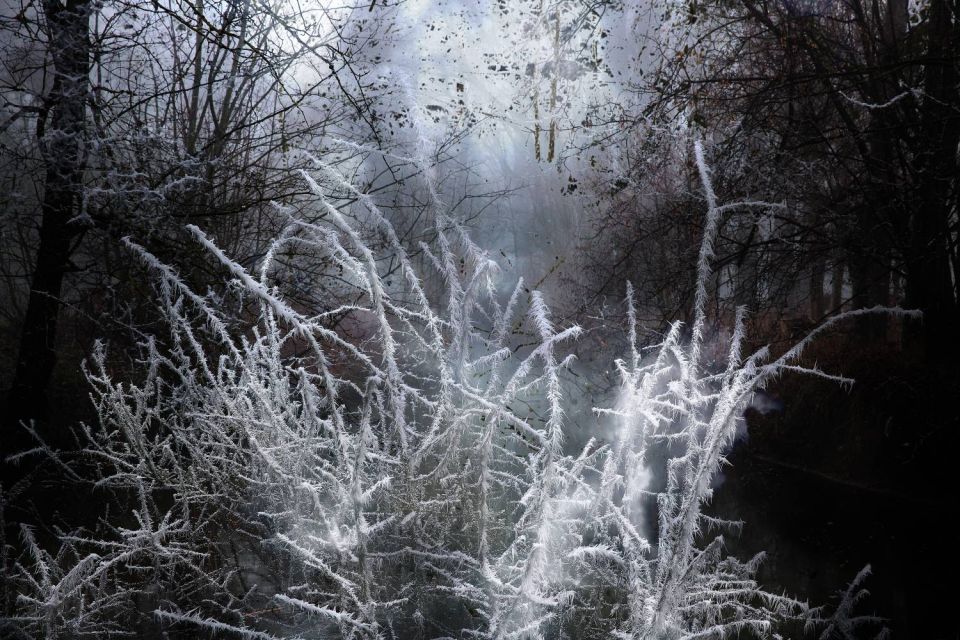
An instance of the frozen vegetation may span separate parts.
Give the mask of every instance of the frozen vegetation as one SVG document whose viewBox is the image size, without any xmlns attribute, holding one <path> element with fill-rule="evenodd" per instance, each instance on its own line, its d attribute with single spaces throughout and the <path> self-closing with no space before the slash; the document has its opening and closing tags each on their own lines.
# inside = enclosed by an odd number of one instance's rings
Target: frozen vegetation
<svg viewBox="0 0 960 640">
<path fill-rule="evenodd" d="M 314 193 L 318 224 L 293 217 L 255 268 L 244 268 L 195 226 L 191 235 L 230 280 L 233 296 L 257 311 L 241 325 L 227 320 L 222 299 L 191 289 L 176 271 L 130 239 L 128 249 L 152 271 L 166 332 L 143 339 L 141 378 L 134 384 L 111 375 L 105 347 L 96 348 L 85 368 L 100 424 L 81 426 L 79 452 L 56 452 L 41 444 L 36 451 L 60 463 L 65 475 L 136 508 L 106 510 L 96 528 L 63 532 L 54 555 L 26 528 L 3 548 L 29 550 L 13 566 L 18 615 L 5 624 L 24 637 L 103 637 L 144 634 L 160 626 L 170 637 L 305 638 L 702 638 L 772 636 L 785 619 L 813 624 L 828 637 L 874 621 L 853 615 L 860 587 L 853 584 L 832 621 L 800 600 L 763 590 L 754 577 L 762 557 L 743 560 L 726 555 L 723 536 L 742 523 L 719 521 L 704 512 L 747 403 L 771 378 L 787 372 L 846 379 L 796 363 L 816 332 L 776 358 L 765 349 L 743 354 L 745 311 L 740 310 L 721 369 L 705 366 L 705 330 L 712 247 L 723 205 L 717 203 L 699 145 L 695 156 L 708 208 L 698 267 L 694 320 L 688 331 L 674 323 L 655 347 L 641 349 L 630 286 L 626 285 L 628 351 L 615 363 L 621 382 L 615 405 L 595 409 L 596 418 L 616 425 L 615 436 L 571 452 L 565 444 L 564 372 L 572 358 L 564 352 L 581 331 L 577 326 L 556 326 L 544 297 L 518 283 L 509 296 L 499 295 L 497 264 L 433 201 L 437 239 L 414 260 L 372 201 L 359 193 L 350 217 L 324 199 L 325 187 L 353 188 L 329 166 L 302 176 Z M 305 309 L 286 298 L 273 280 L 276 256 L 290 246 L 326 262 L 357 294 L 355 304 L 337 309 Z M 364 227 L 376 229 L 403 282 L 388 284 L 359 227 L 360 208 Z M 329 329 L 328 317 L 353 317 L 360 338 Z M 536 342 L 518 349 L 515 336 L 523 330 Z"/>
</svg>

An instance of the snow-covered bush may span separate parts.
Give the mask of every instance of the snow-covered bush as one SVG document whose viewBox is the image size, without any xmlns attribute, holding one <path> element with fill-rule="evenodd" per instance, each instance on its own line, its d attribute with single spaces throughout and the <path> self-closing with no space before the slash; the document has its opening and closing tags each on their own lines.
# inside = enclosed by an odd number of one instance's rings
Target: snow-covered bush
<svg viewBox="0 0 960 640">
<path fill-rule="evenodd" d="M 103 346 L 94 352 L 86 370 L 100 424 L 82 427 L 83 450 L 77 455 L 53 454 L 66 468 L 134 507 L 132 514 L 108 512 L 100 528 L 63 534 L 57 557 L 43 551 L 26 528 L 22 533 L 29 557 L 16 565 L 18 616 L 5 621 L 31 636 L 57 637 L 133 633 L 161 624 L 169 637 L 320 638 L 599 638 L 683 638 L 735 636 L 746 628 L 767 636 L 780 617 L 806 615 L 804 603 L 763 591 L 753 577 L 760 558 L 742 562 L 723 554 L 722 523 L 703 513 L 746 402 L 771 377 L 789 371 L 828 375 L 793 364 L 810 337 L 775 360 L 764 350 L 743 358 L 743 313 L 738 318 L 723 371 L 710 371 L 701 363 L 712 243 L 721 208 L 716 202 L 700 147 L 696 151 L 708 206 L 691 337 L 685 344 L 676 324 L 650 354 L 641 354 L 629 287 L 629 352 L 616 363 L 623 380 L 615 407 L 596 410 L 619 426 L 612 442 L 590 441 L 581 452 L 564 447 L 564 344 L 577 337 L 579 327 L 556 327 L 543 297 L 518 283 L 504 300 L 499 294 L 497 265 L 435 203 L 436 239 L 415 261 L 370 198 L 358 192 L 351 218 L 327 202 L 322 184 L 352 190 L 348 182 L 326 166 L 303 178 L 315 194 L 320 223 L 292 219 L 253 271 L 235 262 L 196 226 L 189 231 L 255 313 L 242 327 L 228 321 L 211 296 L 193 291 L 176 271 L 130 240 L 129 247 L 153 272 L 167 333 L 143 341 L 143 377 L 136 384 L 111 377 Z M 335 265 L 334 274 L 356 292 L 353 305 L 322 310 L 297 308 L 271 281 L 276 256 L 290 246 Z M 366 223 L 379 229 L 401 283 L 387 284 L 383 267 L 356 229 L 360 207 Z M 649 468 L 666 464 L 664 489 L 651 489 Z M 441 278 L 439 295 L 424 284 L 423 262 Z M 333 318 L 350 318 L 352 339 L 330 328 Z M 534 344 L 518 345 L 514 334 L 527 332 Z M 646 525 L 655 509 L 656 532 Z"/>
</svg>

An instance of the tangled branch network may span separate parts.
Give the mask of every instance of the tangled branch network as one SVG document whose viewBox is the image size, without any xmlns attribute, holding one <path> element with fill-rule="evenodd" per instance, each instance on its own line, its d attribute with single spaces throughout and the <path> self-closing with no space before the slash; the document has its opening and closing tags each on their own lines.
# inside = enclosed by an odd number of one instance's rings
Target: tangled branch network
<svg viewBox="0 0 960 640">
<path fill-rule="evenodd" d="M 131 241 L 127 245 L 153 272 L 165 332 L 142 342 L 144 373 L 136 385 L 111 376 L 105 348 L 98 345 L 86 369 L 100 424 L 80 427 L 81 451 L 67 453 L 38 448 L 64 466 L 64 473 L 122 497 L 133 509 L 108 511 L 97 528 L 63 533 L 53 553 L 22 528 L 23 553 L 14 565 L 17 615 L 1 623 L 23 637 L 135 636 L 162 627 L 166 637 L 311 638 L 700 638 L 735 636 L 747 630 L 769 637 L 783 619 L 817 617 L 803 602 L 765 591 L 754 579 L 760 556 L 744 562 L 725 555 L 722 534 L 731 525 L 703 513 L 746 403 L 769 379 L 788 371 L 844 379 L 797 365 L 797 358 L 823 326 L 775 360 L 766 349 L 743 357 L 745 313 L 738 313 L 722 370 L 709 370 L 702 362 L 712 247 L 720 215 L 700 146 L 695 150 L 708 209 L 698 268 L 694 319 L 687 341 L 676 323 L 649 353 L 640 353 L 631 288 L 627 287 L 629 351 L 616 364 L 622 380 L 614 407 L 594 410 L 617 425 L 614 438 L 567 451 L 562 376 L 571 359 L 563 350 L 581 329 L 556 326 L 540 292 L 524 295 L 522 281 L 505 297 L 496 290 L 497 266 L 441 211 L 436 211 L 436 239 L 413 259 L 376 205 L 328 167 L 304 178 L 316 198 L 315 223 L 293 218 L 254 270 L 240 266 L 195 226 L 190 232 L 255 311 L 239 328 L 208 295 L 193 290 L 177 272 Z M 315 313 L 292 302 L 273 281 L 278 254 L 291 247 L 326 260 L 356 292 L 356 303 Z M 353 191 L 366 221 L 386 244 L 403 283 L 389 286 L 356 221 L 325 199 L 322 182 Z M 349 317 L 366 330 L 361 340 L 331 329 L 331 317 Z M 517 351 L 510 340 L 521 325 L 535 336 L 535 346 Z M 531 401 L 544 408 L 536 420 L 510 408 Z M 651 465 L 660 463 L 666 486 L 650 490 Z"/>
</svg>

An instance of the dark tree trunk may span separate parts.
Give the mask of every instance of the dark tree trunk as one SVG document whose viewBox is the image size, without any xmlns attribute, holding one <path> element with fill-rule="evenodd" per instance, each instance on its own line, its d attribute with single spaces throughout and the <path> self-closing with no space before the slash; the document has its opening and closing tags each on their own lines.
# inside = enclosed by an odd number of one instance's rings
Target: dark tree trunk
<svg viewBox="0 0 960 640">
<path fill-rule="evenodd" d="M 823 285 L 826 273 L 826 259 L 823 257 L 814 258 L 810 273 L 809 284 L 809 317 L 810 321 L 815 323 L 822 320 L 824 313 L 824 296 Z"/>
<path fill-rule="evenodd" d="M 957 346 L 956 327 L 957 307 L 954 295 L 949 251 L 950 235 L 951 190 L 956 189 L 957 171 L 956 151 L 960 140 L 960 118 L 955 111 L 958 107 L 956 61 L 958 50 L 958 27 L 955 16 L 959 3 L 946 0 L 932 0 L 930 7 L 927 59 L 921 117 L 923 148 L 918 162 L 917 207 L 912 217 L 910 245 L 906 263 L 906 292 L 908 305 L 924 311 L 923 336 L 930 353 L 948 356 Z"/>
<path fill-rule="evenodd" d="M 72 241 L 83 226 L 75 220 L 80 210 L 84 159 L 85 110 L 89 87 L 89 0 L 45 0 L 44 5 L 54 81 L 44 111 L 39 117 L 36 132 L 46 166 L 39 241 L 28 304 L 24 319 L 15 374 L 10 394 L 5 433 L 3 439 L 6 454 L 23 443 L 22 430 L 17 426 L 20 421 L 44 420 L 47 408 L 47 389 L 56 361 L 57 323 L 64 276 L 68 268 Z"/>
<path fill-rule="evenodd" d="M 890 269 L 883 261 L 887 249 L 877 241 L 877 233 L 868 229 L 869 237 L 864 240 L 864 245 L 857 254 L 848 258 L 851 272 L 852 300 L 854 308 L 865 308 L 889 304 Z M 888 318 L 882 314 L 862 316 L 856 320 L 857 335 L 868 342 L 879 340 L 886 335 L 888 327 Z"/>
</svg>

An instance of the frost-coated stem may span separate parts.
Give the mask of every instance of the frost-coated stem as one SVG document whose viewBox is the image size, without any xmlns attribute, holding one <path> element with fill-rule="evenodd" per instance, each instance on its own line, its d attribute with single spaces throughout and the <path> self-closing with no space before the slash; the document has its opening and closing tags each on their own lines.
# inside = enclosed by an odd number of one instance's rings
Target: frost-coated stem
<svg viewBox="0 0 960 640">
<path fill-rule="evenodd" d="M 698 375 L 703 339 L 703 334 L 706 321 L 707 288 L 712 272 L 712 261 L 714 257 L 714 244 L 719 225 L 720 216 L 709 170 L 704 155 L 702 143 L 698 140 L 694 144 L 695 158 L 702 186 L 707 203 L 707 211 L 697 264 L 694 306 L 694 317 L 690 347 L 690 370 L 694 376 Z"/>
</svg>

